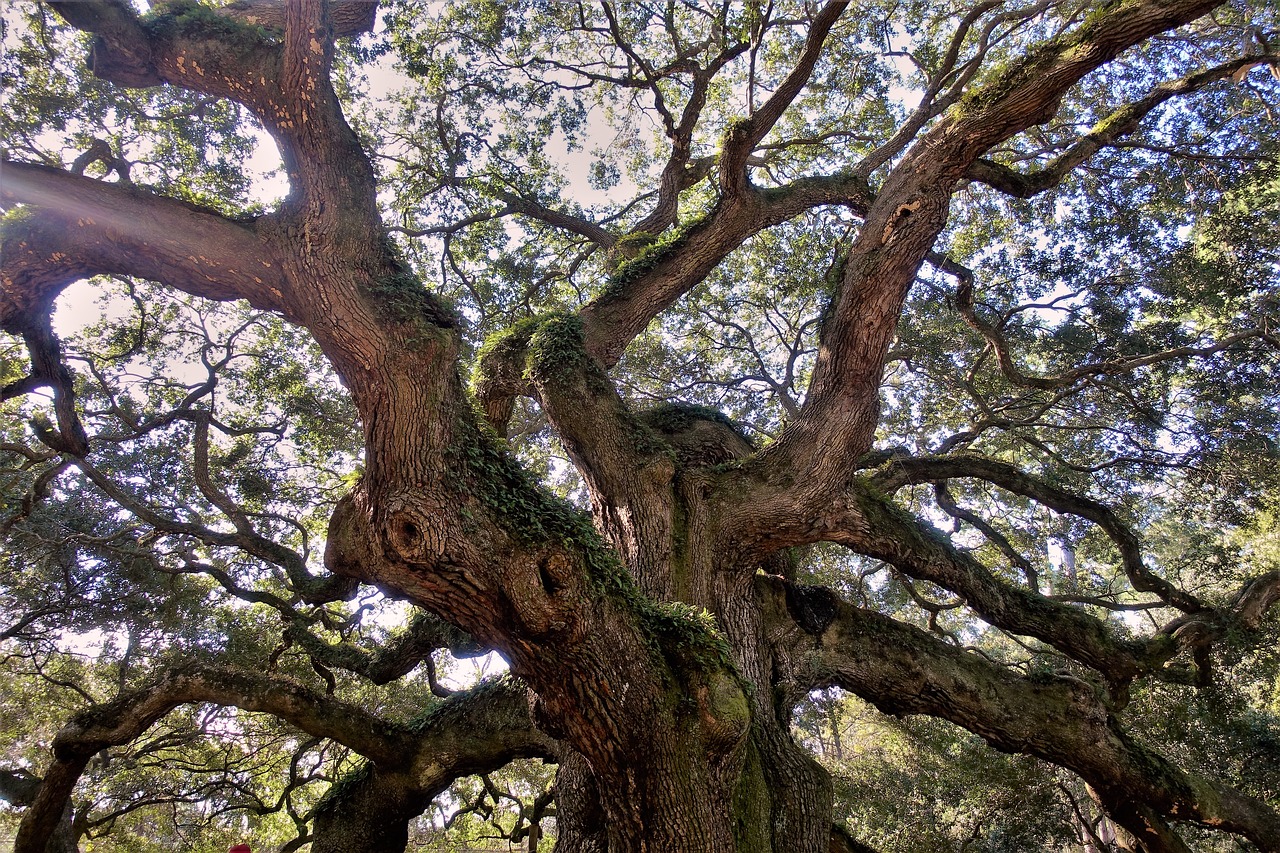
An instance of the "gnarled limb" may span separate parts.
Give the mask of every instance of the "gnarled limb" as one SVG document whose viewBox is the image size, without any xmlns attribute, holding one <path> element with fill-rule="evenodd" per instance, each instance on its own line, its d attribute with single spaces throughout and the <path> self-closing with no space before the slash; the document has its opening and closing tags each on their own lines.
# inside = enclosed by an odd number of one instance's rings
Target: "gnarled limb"
<svg viewBox="0 0 1280 853">
<path fill-rule="evenodd" d="M 193 664 L 175 668 L 147 685 L 77 714 L 54 738 L 53 759 L 20 825 L 14 853 L 44 853 L 45 843 L 63 813 L 71 791 L 91 758 L 102 749 L 131 742 L 177 706 L 196 702 L 226 705 L 272 714 L 313 735 L 334 739 L 369 759 L 382 775 L 393 777 L 410 792 L 419 809 L 408 817 L 415 816 L 456 778 L 500 767 L 517 757 L 552 757 L 555 745 L 531 725 L 526 688 L 508 678 L 485 683 L 440 704 L 411 725 L 391 724 L 357 707 L 316 692 L 279 675 L 269 675 L 219 666 Z"/>
<path fill-rule="evenodd" d="M 1185 772 L 1129 737 L 1094 687 L 1074 678 L 1027 679 L 943 642 L 925 632 L 882 615 L 851 606 L 829 591 L 822 591 L 821 620 L 799 619 L 785 580 L 760 575 L 756 586 L 777 658 L 786 666 L 784 680 L 793 697 L 818 687 L 840 686 L 894 715 L 923 713 L 949 720 L 981 736 L 998 749 L 1032 754 L 1076 772 L 1096 790 L 1112 815 L 1143 840 L 1149 853 L 1175 853 L 1180 849 L 1169 838 L 1164 819 L 1188 820 L 1247 837 L 1265 850 L 1280 850 L 1280 816 L 1260 802 L 1212 780 Z"/>
<path fill-rule="evenodd" d="M 951 193 L 978 157 L 1004 139 L 1053 115 L 1063 94 L 1085 76 L 1135 43 L 1199 17 L 1217 5 L 1209 0 L 1177 2 L 1142 2 L 1117 5 L 1090 16 L 1077 27 L 1036 47 L 998 79 L 974 88 L 915 143 L 885 181 L 845 259 L 841 290 L 824 324 L 809 394 L 803 411 L 760 461 L 774 472 L 786 471 L 808 483 L 815 494 L 846 479 L 852 461 L 869 449 L 878 417 L 879 385 L 885 359 L 908 290 L 946 222 Z"/>
<path fill-rule="evenodd" d="M 1025 371 L 1014 361 L 1013 354 L 1002 330 L 978 316 L 974 303 L 975 276 L 972 271 L 942 254 L 930 253 L 929 260 L 934 266 L 955 277 L 959 282 L 956 291 L 956 306 L 964 321 L 984 337 L 994 353 L 1003 375 L 1017 386 L 1034 389 L 1059 391 L 1070 388 L 1092 378 L 1127 374 L 1147 366 L 1181 359 L 1209 357 L 1253 340 L 1271 341 L 1271 335 L 1266 328 L 1251 329 L 1234 333 L 1202 346 L 1182 346 L 1136 356 L 1123 356 L 1084 364 L 1055 375 L 1030 374 Z"/>
<path fill-rule="evenodd" d="M 844 174 L 799 179 L 780 188 L 762 191 L 753 188 L 731 201 L 723 201 L 705 217 L 689 225 L 675 240 L 649 249 L 638 258 L 619 267 L 602 294 L 581 309 L 586 351 L 606 369 L 615 365 L 629 344 L 656 317 L 701 281 L 732 251 L 754 234 L 818 206 L 843 206 L 857 213 L 867 210 L 874 197 L 865 180 Z M 510 416 L 515 395 L 533 395 L 532 386 L 524 374 L 525 350 L 512 335 L 502 344 L 484 352 L 477 372 L 476 391 L 490 422 L 501 434 Z"/>
<path fill-rule="evenodd" d="M 1092 521 L 1105 531 L 1119 551 L 1126 574 L 1135 591 L 1153 593 L 1172 606 L 1191 614 L 1206 610 L 1209 606 L 1150 571 L 1144 564 L 1137 536 L 1111 509 L 1100 503 L 1052 485 L 1007 463 L 970 454 L 955 454 L 951 456 L 899 458 L 888 463 L 872 476 L 875 484 L 890 493 L 910 483 L 941 482 L 951 478 L 976 478 L 1032 499 L 1061 513 L 1071 514 Z"/>
<path fill-rule="evenodd" d="M 555 743 L 532 726 L 527 692 L 521 684 L 508 678 L 498 678 L 448 698 L 414 724 L 421 740 L 407 764 L 391 765 L 370 761 L 339 782 L 314 810 L 314 850 L 318 853 L 346 853 L 358 847 L 371 853 L 402 853 L 406 846 L 408 824 L 457 778 L 494 771 L 519 758 L 554 759 L 559 750 Z"/>
<path fill-rule="evenodd" d="M 211 210 L 126 185 L 108 183 L 43 165 L 8 162 L 0 163 L 0 206 L 26 205 L 30 211 L 7 217 L 0 232 L 0 283 L 0 329 L 21 333 L 35 318 L 48 313 L 57 294 L 73 280 L 97 274 L 131 275 L 163 282 L 190 294 L 217 300 L 244 299 L 260 309 L 282 311 L 286 285 L 276 256 L 257 233 L 253 222 L 235 222 Z"/>
<path fill-rule="evenodd" d="M 286 679 L 224 667 L 195 664 L 173 669 L 147 686 L 124 693 L 110 702 L 90 708 L 77 715 L 54 737 L 52 762 L 44 775 L 38 794 L 23 819 L 15 843 L 15 853 L 41 853 L 64 810 L 71 792 L 91 758 L 105 747 L 131 742 L 178 705 L 194 702 L 211 702 L 276 714 L 311 734 L 334 738 L 360 752 L 394 764 L 413 745 L 412 733 L 393 727 L 361 709 L 318 693 Z"/>
<path fill-rule="evenodd" d="M 432 614 L 418 611 L 401 633 L 392 637 L 373 651 L 366 651 L 348 643 L 333 644 L 316 637 L 299 620 L 292 621 L 285 627 L 285 638 L 299 647 L 308 655 L 327 666 L 340 668 L 363 676 L 375 684 L 382 685 L 399 679 L 430 659 L 431 652 L 445 648 L 464 655 L 484 653 L 469 637 Z"/>
<path fill-rule="evenodd" d="M 991 160 L 977 158 L 970 167 L 968 177 L 1012 197 L 1029 198 L 1059 185 L 1065 177 L 1097 153 L 1136 131 L 1147 116 L 1159 106 L 1177 97 L 1193 93 L 1257 64 L 1280 61 L 1280 56 L 1260 56 L 1253 55 L 1235 59 L 1202 71 L 1157 85 L 1147 95 L 1114 110 L 1047 164 L 1032 172 L 1024 172 Z"/>
</svg>

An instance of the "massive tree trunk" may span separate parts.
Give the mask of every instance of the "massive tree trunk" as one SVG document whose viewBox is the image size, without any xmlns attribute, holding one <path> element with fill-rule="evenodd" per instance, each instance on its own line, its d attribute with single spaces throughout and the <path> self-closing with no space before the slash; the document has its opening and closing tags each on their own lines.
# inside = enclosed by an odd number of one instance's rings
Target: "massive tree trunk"
<svg viewBox="0 0 1280 853">
<path fill-rule="evenodd" d="M 941 118 L 903 156 L 873 196 L 864 173 L 763 194 L 746 181 L 746 160 L 805 82 L 844 3 L 829 3 L 815 14 L 799 65 L 762 108 L 724 134 L 718 167 L 720 202 L 682 241 L 575 315 L 545 315 L 512 331 L 483 362 L 478 394 L 491 423 L 479 415 L 457 372 L 463 345 L 459 322 L 400 261 L 382 232 L 372 166 L 342 114 L 329 79 L 334 50 L 329 2 L 289 2 L 276 41 L 246 26 L 235 49 L 160 9 L 145 28 L 123 3 L 52 3 L 71 22 L 98 35 L 95 70 L 122 85 L 174 84 L 238 101 L 253 111 L 281 146 L 292 189 L 281 211 L 246 223 L 138 190 L 32 165 L 9 165 L 4 196 L 35 207 L 38 215 L 6 232 L 4 327 L 38 340 L 50 302 L 67 282 L 87 273 L 141 274 L 212 299 L 243 298 L 310 330 L 350 392 L 363 427 L 365 473 L 331 518 L 326 564 L 333 573 L 393 589 L 501 653 L 536 697 L 532 719 L 562 744 L 560 853 L 815 853 L 854 843 L 832 835 L 830 780 L 788 733 L 793 704 L 811 688 L 838 684 L 896 712 L 949 716 L 1003 748 L 1025 749 L 1080 772 L 1149 851 L 1173 850 L 1165 815 L 1219 824 L 1280 850 L 1274 814 L 1153 760 L 1119 730 L 1108 703 L 1065 684 L 1032 685 L 912 630 L 779 580 L 783 548 L 824 540 L 840 542 L 963 592 L 991 623 L 1038 638 L 1102 670 L 1117 696 L 1134 676 L 1168 659 L 1172 640 L 1155 649 L 1115 640 L 1097 621 L 1035 595 L 1007 592 L 970 561 L 903 520 L 856 470 L 878 423 L 878 384 L 908 288 L 946 221 L 951 194 L 983 152 L 1049 116 L 1068 87 L 1130 46 L 1214 8 L 1205 0 L 1109 4 Z M 703 411 L 678 407 L 637 414 L 623 401 L 607 371 L 634 336 L 749 235 L 810 205 L 838 202 L 865 214 L 864 226 L 845 254 L 804 411 L 775 444 L 758 452 L 727 424 Z M 402 851 L 406 823 L 430 798 L 419 773 L 383 755 L 382 764 L 337 791 L 315 822 L 315 850 Z M 591 520 L 540 492 L 507 454 L 495 432 L 516 393 L 536 398 L 588 484 Z M 69 381 L 49 370 L 60 397 L 62 447 L 83 456 Z M 1151 805 L 1133 808 L 1124 791 L 1139 784 Z M 56 362 L 56 346 L 36 345 Z"/>
</svg>

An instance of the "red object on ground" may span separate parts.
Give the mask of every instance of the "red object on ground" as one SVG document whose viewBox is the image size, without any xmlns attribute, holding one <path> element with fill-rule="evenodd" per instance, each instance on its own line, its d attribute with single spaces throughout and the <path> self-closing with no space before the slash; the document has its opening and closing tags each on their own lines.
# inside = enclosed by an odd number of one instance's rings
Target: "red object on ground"
<svg viewBox="0 0 1280 853">
<path fill-rule="evenodd" d="M 228 853 L 252 853 L 251 848 L 246 844 L 238 844 L 229 848 Z"/>
</svg>

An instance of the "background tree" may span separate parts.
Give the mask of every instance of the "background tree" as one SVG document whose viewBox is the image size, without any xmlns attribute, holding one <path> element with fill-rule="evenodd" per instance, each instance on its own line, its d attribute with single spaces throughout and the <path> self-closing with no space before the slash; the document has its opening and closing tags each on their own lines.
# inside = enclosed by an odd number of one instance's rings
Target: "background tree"
<svg viewBox="0 0 1280 853">
<path fill-rule="evenodd" d="M 93 834 L 135 846 L 214 848 L 250 829 L 283 849 L 401 851 L 432 802 L 533 847 L 552 812 L 558 850 L 781 851 L 1050 843 L 1164 852 L 1222 843 L 1280 851 L 1275 760 L 1276 442 L 1276 227 L 1274 8 L 1187 0 L 950 4 L 388 4 L 352 0 L 159 4 L 144 12 L 121 0 L 23 5 L 6 11 L 1 327 L 12 336 L 3 353 L 6 646 L 12 698 L 38 710 L 9 724 L 3 796 L 24 808 L 14 849 L 34 853 Z M 978 775 L 1016 782 L 1018 797 L 976 797 L 951 815 L 889 813 L 864 780 L 902 773 L 892 749 L 918 756 L 898 788 L 942 792 Z M 440 679 L 448 657 L 498 651 L 514 674 L 456 692 Z M 52 312 L 86 301 L 83 279 L 107 295 L 97 326 L 56 334 Z M 257 189 L 249 154 L 276 147 L 287 188 L 278 200 Z M 829 698 L 847 692 L 888 713 L 946 720 L 887 722 Z M 507 765 L 524 757 L 556 763 L 555 788 Z M 855 712 L 882 747 L 834 738 Z M 164 809 L 166 832 L 146 836 L 132 816 Z"/>
</svg>

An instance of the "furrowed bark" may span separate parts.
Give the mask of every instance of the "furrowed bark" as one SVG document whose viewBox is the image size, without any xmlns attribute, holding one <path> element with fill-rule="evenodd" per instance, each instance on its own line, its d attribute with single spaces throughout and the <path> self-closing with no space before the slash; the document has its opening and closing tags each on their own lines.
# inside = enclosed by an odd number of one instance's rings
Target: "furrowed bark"
<svg viewBox="0 0 1280 853">
<path fill-rule="evenodd" d="M 820 607 L 796 608 L 797 597 L 781 579 L 760 576 L 757 587 L 779 658 L 789 663 L 793 696 L 821 686 L 838 686 L 855 693 L 887 713 L 897 715 L 923 713 L 947 719 L 979 735 L 1002 751 L 1032 754 L 1078 773 L 1096 791 L 1113 816 L 1138 836 L 1158 838 L 1166 828 L 1143 814 L 1147 807 L 1163 818 L 1193 821 L 1248 837 L 1266 851 L 1280 850 L 1280 817 L 1265 805 L 1215 781 L 1184 772 L 1127 735 L 1093 686 L 1074 678 L 1054 676 L 1041 680 L 1023 678 L 921 631 L 874 612 L 852 607 L 829 591 L 809 589 L 805 596 L 822 602 Z M 1148 851 L 1177 849 L 1151 840 Z"/>
<path fill-rule="evenodd" d="M 883 365 L 908 290 L 947 220 L 950 195 L 978 157 L 998 142 L 1055 114 L 1061 97 L 1084 76 L 1146 38 L 1191 21 L 1218 5 L 1210 0 L 1182 0 L 1178 2 L 1139 2 L 1118 4 L 1092 16 L 1076 28 L 1036 48 L 999 79 L 974 89 L 918 140 L 889 173 L 845 259 L 842 286 L 820 334 L 820 347 L 804 410 L 760 461 L 768 471 L 798 474 L 816 489 L 845 480 L 854 460 L 869 449 L 879 413 L 878 394 Z"/>
<path fill-rule="evenodd" d="M 828 3 L 816 19 L 801 61 L 773 100 L 724 141 L 722 168 L 731 172 L 717 206 L 669 244 L 622 267 L 567 341 L 565 318 L 544 318 L 486 370 L 486 409 L 500 422 L 513 393 L 535 393 L 587 478 L 607 549 L 584 518 L 542 495 L 478 421 L 456 370 L 463 345 L 458 321 L 409 271 L 382 238 L 372 167 L 342 114 L 329 79 L 337 8 L 316 0 L 286 4 L 278 35 L 248 34 L 239 59 L 225 55 L 230 31 L 201 29 L 162 13 L 139 20 L 124 3 L 62 4 L 65 17 L 99 34 L 101 73 L 130 86 L 166 82 L 240 101 L 256 113 L 281 146 L 293 191 L 279 212 L 242 225 L 106 183 L 20 166 L 18 176 L 57 191 L 15 199 L 36 209 L 17 261 L 5 260 L 0 322 L 8 327 L 43 313 L 67 280 L 96 271 L 138 274 L 217 299 L 246 298 L 310 329 L 352 393 L 364 428 L 366 474 L 333 514 L 326 563 L 336 573 L 393 587 L 500 652 L 537 692 L 537 724 L 571 745 L 599 791 L 610 851 L 816 850 L 831 842 L 829 784 L 789 741 L 786 715 L 771 703 L 775 662 L 812 652 L 822 674 L 795 684 L 841 684 L 897 711 L 952 714 L 1002 748 L 1025 748 L 1080 765 L 1115 809 L 1134 783 L 1170 816 L 1213 822 L 1271 845 L 1274 829 L 1250 803 L 1186 777 L 1128 741 L 1088 685 L 1026 683 L 879 617 L 836 606 L 777 628 L 755 611 L 756 570 L 782 545 L 834 540 L 958 591 L 991 623 L 1053 643 L 1121 687 L 1172 651 L 1117 642 L 1096 619 L 994 581 L 989 573 L 886 506 L 856 478 L 853 460 L 871 444 L 882 364 L 909 286 L 946 220 L 950 193 L 994 144 L 1052 115 L 1064 91 L 1131 44 L 1195 17 L 1215 4 L 1185 0 L 1115 3 L 1037 51 L 938 121 L 873 192 L 865 179 L 831 176 L 761 192 L 746 181 L 746 159 L 805 83 L 844 4 Z M 819 204 L 844 204 L 866 220 L 842 267 L 843 279 L 825 327 L 809 401 L 780 441 L 741 468 L 692 463 L 677 445 L 648 447 L 654 428 L 627 409 L 604 373 L 643 328 L 756 232 Z M 366 782 L 354 781 L 345 805 L 335 800 L 333 819 L 382 807 L 384 836 L 316 842 L 394 849 L 406 819 L 424 802 L 424 769 L 403 770 L 384 754 Z M 88 224 L 88 237 L 49 242 L 50 227 L 68 223 L 80 196 L 95 199 L 101 217 L 116 203 L 134 204 L 143 227 Z M 711 611 L 735 646 L 732 660 L 711 654 L 719 632 L 649 597 L 686 600 Z M 1262 583 L 1239 601 L 1241 611 L 1270 607 L 1280 584 Z M 799 625 L 823 647 L 764 642 Z M 50 778 L 78 776 L 83 743 Z M 1027 708 L 1052 726 L 1043 737 L 1016 713 Z M 247 257 L 272 270 L 272 278 L 236 267 Z M 1127 815 L 1131 826 L 1157 830 L 1158 817 Z M 210 240 L 188 218 L 213 232 L 214 260 L 195 250 Z M 881 633 L 902 642 L 895 652 L 872 640 Z M 164 234 L 175 234 L 173 248 L 152 250 Z M 805 790 L 795 801 L 769 791 Z M 378 671 L 401 672 L 402 658 Z"/>
<path fill-rule="evenodd" d="M 108 183 L 41 165 L 7 162 L 0 164 L 0 206 L 26 205 L 29 212 L 7 218 L 0 233 L 0 288 L 0 328 L 18 333 L 36 316 L 47 314 L 60 291 L 72 281 L 97 274 L 131 275 L 160 281 L 190 294 L 216 300 L 244 299 L 262 310 L 284 310 L 287 284 L 275 254 L 250 222 L 236 223 L 215 212 L 126 185 Z"/>
</svg>

